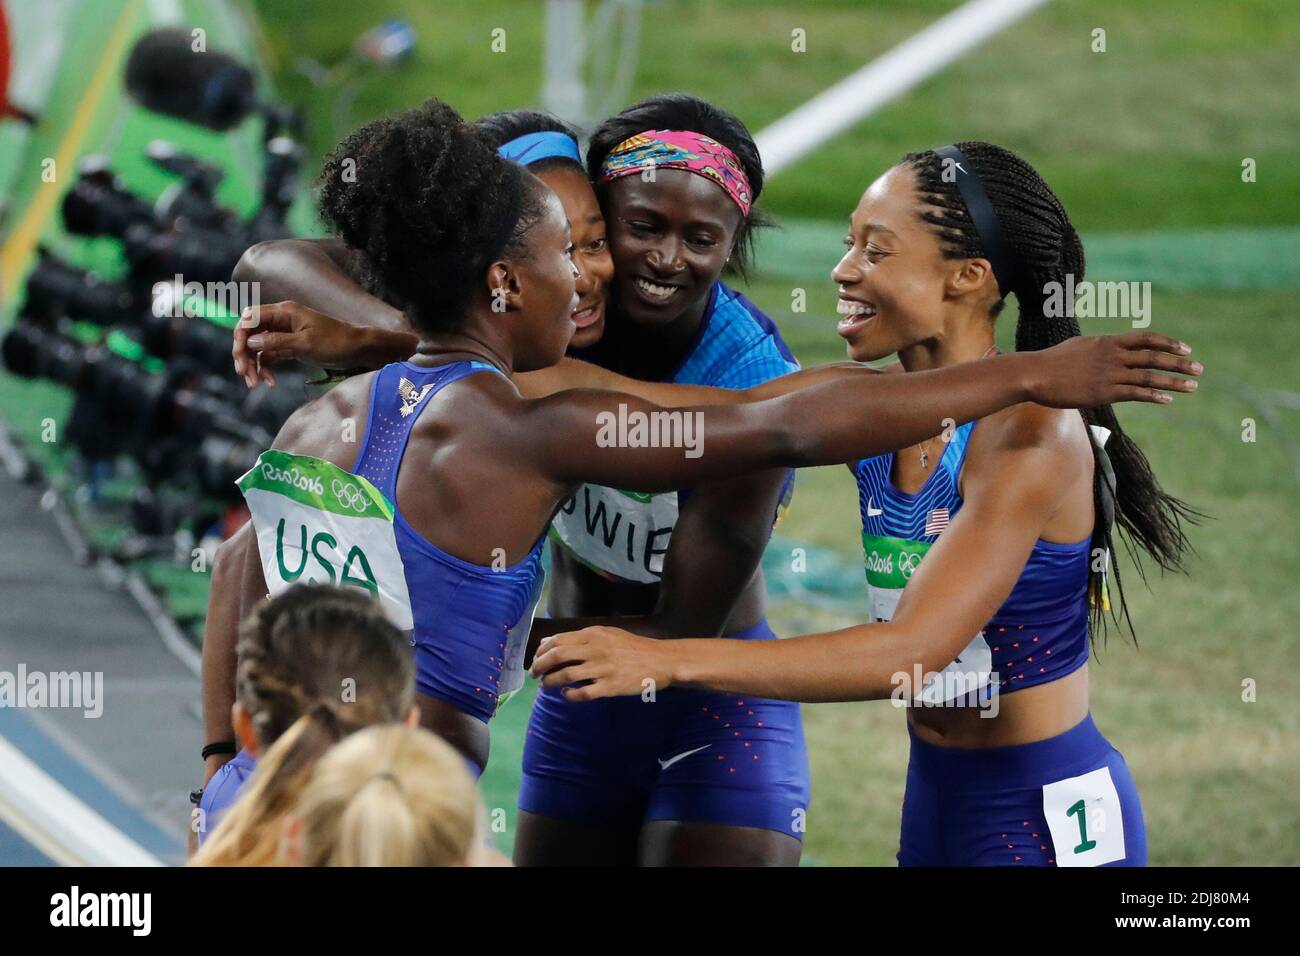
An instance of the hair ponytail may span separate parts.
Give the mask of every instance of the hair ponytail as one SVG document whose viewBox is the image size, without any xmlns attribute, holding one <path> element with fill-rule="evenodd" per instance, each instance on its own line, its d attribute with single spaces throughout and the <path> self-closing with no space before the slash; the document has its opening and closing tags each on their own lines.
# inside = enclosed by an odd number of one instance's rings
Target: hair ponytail
<svg viewBox="0 0 1300 956">
<path fill-rule="evenodd" d="M 1005 246 L 1016 263 L 1016 277 L 993 311 L 1000 313 L 1006 293 L 1015 293 L 1019 309 L 1015 338 L 1017 351 L 1040 351 L 1082 333 L 1070 310 L 1049 308 L 1049 298 L 1061 295 L 1083 279 L 1086 265 L 1082 242 L 1058 197 L 1028 163 L 1009 151 L 981 141 L 956 144 L 973 165 L 993 207 Z M 1121 428 L 1111 405 L 1079 410 L 1085 424 L 1107 429 L 1110 434 L 1103 449 L 1089 428 L 1094 456 L 1094 494 L 1095 518 L 1088 584 L 1094 633 L 1105 624 L 1107 566 L 1114 571 L 1115 599 L 1110 616 L 1122 620 L 1134 636 L 1117 564 L 1112 561 L 1115 530 L 1105 517 L 1113 512 L 1115 525 L 1124 532 L 1125 547 L 1145 581 L 1145 573 L 1137 551 L 1144 551 L 1162 570 L 1183 571 L 1183 557 L 1190 548 L 1182 522 L 1196 523 L 1201 514 L 1161 488 L 1145 455 Z M 946 258 L 985 258 L 981 241 L 955 182 L 944 176 L 940 158 L 932 151 L 908 154 L 903 160 L 917 175 L 918 191 L 927 208 L 920 215 L 941 235 Z"/>
<path fill-rule="evenodd" d="M 278 860 L 279 826 L 294 805 L 316 763 L 343 736 L 339 720 L 327 706 L 317 705 L 302 715 L 271 747 L 259 761 L 246 790 L 221 821 L 216 830 L 193 857 L 191 864 L 197 866 L 273 866 Z"/>
<path fill-rule="evenodd" d="M 301 864 L 308 866 L 446 866 L 472 863 L 482 850 L 484 835 L 482 802 L 464 760 L 445 741 L 426 731 L 402 725 L 385 725 L 362 730 L 341 743 L 319 761 L 295 814 L 301 823 Z"/>
<path fill-rule="evenodd" d="M 413 667 L 407 643 L 376 601 L 357 591 L 322 585 L 298 585 L 259 608 L 241 627 L 235 697 L 249 716 L 257 742 L 265 750 L 247 786 L 192 860 L 193 865 L 267 865 L 275 862 L 281 821 L 294 804 L 318 759 L 336 742 L 363 726 L 400 721 L 413 704 Z M 356 698 L 343 702 L 347 680 Z"/>
</svg>

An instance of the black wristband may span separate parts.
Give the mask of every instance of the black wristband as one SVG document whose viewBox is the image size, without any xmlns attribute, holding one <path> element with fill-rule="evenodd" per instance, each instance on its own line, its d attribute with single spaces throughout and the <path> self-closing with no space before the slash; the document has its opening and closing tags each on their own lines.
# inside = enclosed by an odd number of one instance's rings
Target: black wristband
<svg viewBox="0 0 1300 956">
<path fill-rule="evenodd" d="M 205 762 L 210 756 L 215 755 L 226 754 L 233 755 L 237 753 L 237 748 L 234 741 L 220 741 L 207 744 L 202 749 L 202 758 Z"/>
</svg>

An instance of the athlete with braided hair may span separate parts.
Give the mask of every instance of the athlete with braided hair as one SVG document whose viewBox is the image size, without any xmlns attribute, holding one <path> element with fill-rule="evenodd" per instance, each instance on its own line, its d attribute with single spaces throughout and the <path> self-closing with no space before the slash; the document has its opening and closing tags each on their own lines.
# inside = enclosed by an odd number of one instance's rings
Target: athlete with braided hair
<svg viewBox="0 0 1300 956">
<path fill-rule="evenodd" d="M 194 861 L 197 865 L 252 865 L 275 860 L 282 816 L 292 805 L 318 757 L 345 734 L 369 725 L 417 721 L 411 661 L 404 637 L 375 602 L 355 591 L 318 585 L 298 585 L 258 608 L 241 624 L 233 722 L 246 751 L 222 767 L 203 793 L 200 836 L 206 838 Z M 261 758 L 254 772 L 252 759 Z"/>
<path fill-rule="evenodd" d="M 1008 291 L 1015 295 L 1021 316 L 1015 328 L 1016 351 L 1037 351 L 1082 334 L 1072 311 L 1051 309 L 1047 300 L 1067 286 L 1067 276 L 1077 285 L 1085 276 L 1084 247 L 1059 198 L 1029 164 L 1011 152 L 983 142 L 960 144 L 962 153 L 973 162 L 993 206 L 1004 244 L 1011 248 L 1014 262 Z M 1182 502 L 1162 491 L 1142 450 L 1124 433 L 1110 405 L 1078 410 L 1098 441 L 1092 444 L 1097 463 L 1093 470 L 1094 508 L 1109 519 L 1095 523 L 1093 548 L 1113 552 L 1113 525 L 1116 520 L 1132 541 L 1164 570 L 1181 570 L 1181 559 L 1188 546 L 1181 522 L 1198 516 Z M 957 180 L 943 172 L 955 168 L 954 157 L 932 151 L 907 155 L 904 160 L 914 171 L 931 208 L 921 213 L 924 220 L 943 233 L 945 259 L 967 259 L 981 256 L 981 238 L 964 204 Z M 1089 595 L 1095 624 L 1103 624 L 1102 612 L 1109 602 L 1104 590 L 1105 570 L 1093 569 L 1089 575 Z M 1113 567 L 1119 608 L 1130 628 L 1118 566 Z M 1004 297 L 993 306 L 995 317 L 1006 302 Z"/>
<path fill-rule="evenodd" d="M 1147 843 L 1137 789 L 1123 759 L 1092 723 L 1088 700 L 1089 639 L 1108 600 L 1105 583 L 1114 522 L 1163 569 L 1179 569 L 1187 544 L 1182 525 L 1196 514 L 1160 488 L 1139 448 L 1123 433 L 1109 405 L 1063 412 L 1027 402 L 963 425 L 951 420 L 923 442 L 851 464 L 859 488 L 871 625 L 763 644 L 722 639 L 657 641 L 601 626 L 543 640 L 532 669 L 574 701 L 680 686 L 803 701 L 891 698 L 907 707 L 911 749 L 898 860 L 905 865 L 1143 865 Z M 869 187 L 852 215 L 846 253 L 832 274 L 840 288 L 839 331 L 855 361 L 875 360 L 896 353 L 906 373 L 981 364 L 995 354 L 994 323 L 1009 293 L 1018 299 L 1017 350 L 1033 351 L 1079 336 L 1074 319 L 1049 315 L 1050 284 L 1084 276 L 1083 247 L 1059 199 L 1027 163 L 999 146 L 969 142 L 908 156 Z"/>
</svg>

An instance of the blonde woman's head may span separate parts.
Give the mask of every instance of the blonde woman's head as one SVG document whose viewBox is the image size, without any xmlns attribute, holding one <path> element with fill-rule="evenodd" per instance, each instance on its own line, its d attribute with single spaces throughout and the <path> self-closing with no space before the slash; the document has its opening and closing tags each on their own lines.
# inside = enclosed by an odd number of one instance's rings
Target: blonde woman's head
<svg viewBox="0 0 1300 956">
<path fill-rule="evenodd" d="M 484 862 L 483 812 L 475 782 L 462 757 L 443 740 L 424 730 L 404 725 L 384 725 L 361 730 L 339 743 L 320 759 L 301 796 L 285 842 L 286 861 L 308 866 L 443 866 L 478 865 Z"/>
<path fill-rule="evenodd" d="M 413 667 L 407 639 L 387 618 L 378 602 L 353 590 L 323 585 L 298 585 L 263 605 L 242 624 L 238 653 L 236 700 L 231 717 L 242 744 L 258 758 L 258 766 L 244 791 L 190 862 L 198 866 L 268 865 L 274 862 L 285 815 L 294 805 L 316 762 L 335 742 L 363 726 L 416 719 Z"/>
</svg>

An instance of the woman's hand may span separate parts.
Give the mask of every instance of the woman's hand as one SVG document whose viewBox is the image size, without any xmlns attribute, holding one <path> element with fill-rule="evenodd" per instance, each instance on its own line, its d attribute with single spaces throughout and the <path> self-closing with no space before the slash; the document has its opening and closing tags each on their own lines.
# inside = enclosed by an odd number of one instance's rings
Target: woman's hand
<svg viewBox="0 0 1300 956">
<path fill-rule="evenodd" d="M 643 695 L 668 689 L 672 683 L 671 653 L 673 641 L 642 637 L 614 627 L 597 626 L 551 636 L 541 641 L 529 672 L 547 688 L 562 687 L 564 696 L 571 701 L 583 701 L 612 696 Z"/>
<path fill-rule="evenodd" d="M 1030 400 L 1044 406 L 1060 408 L 1085 408 L 1130 401 L 1167 404 L 1174 397 L 1168 392 L 1194 392 L 1198 385 L 1193 379 L 1180 379 L 1162 372 L 1172 372 L 1193 376 L 1201 374 L 1203 366 L 1186 358 L 1191 348 L 1184 343 L 1153 332 L 1133 332 L 1121 335 L 1074 337 L 1041 352 L 1016 354 L 1032 354 L 1035 365 L 1029 381 Z"/>
<path fill-rule="evenodd" d="M 357 327 L 292 301 L 284 301 L 245 309 L 234 331 L 232 353 L 236 373 L 242 376 L 250 389 L 262 381 L 274 386 L 275 380 L 267 367 L 277 362 L 297 360 L 323 368 L 377 367 L 390 360 L 405 358 L 414 351 L 418 339 L 414 334 Z"/>
</svg>

